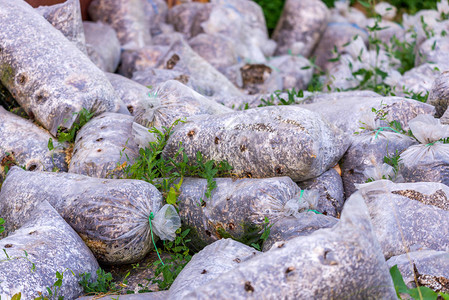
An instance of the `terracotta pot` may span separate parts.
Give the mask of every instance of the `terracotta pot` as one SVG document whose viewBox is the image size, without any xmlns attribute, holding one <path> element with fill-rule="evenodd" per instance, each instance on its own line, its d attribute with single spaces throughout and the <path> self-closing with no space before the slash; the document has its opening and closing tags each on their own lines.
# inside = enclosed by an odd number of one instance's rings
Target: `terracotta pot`
<svg viewBox="0 0 449 300">
<path fill-rule="evenodd" d="M 30 5 L 34 7 L 43 6 L 47 6 L 65 2 L 67 0 L 26 0 Z M 83 20 L 88 20 L 87 9 L 89 5 L 92 0 L 80 0 L 82 14 L 83 16 Z"/>
</svg>

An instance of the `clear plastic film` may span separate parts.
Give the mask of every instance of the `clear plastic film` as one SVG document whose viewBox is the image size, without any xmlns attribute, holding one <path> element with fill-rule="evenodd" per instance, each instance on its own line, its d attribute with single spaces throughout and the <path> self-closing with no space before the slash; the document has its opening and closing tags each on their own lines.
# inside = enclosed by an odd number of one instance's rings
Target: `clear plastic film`
<svg viewBox="0 0 449 300">
<path fill-rule="evenodd" d="M 172 205 L 166 204 L 156 213 L 154 219 L 150 222 L 152 222 L 152 228 L 154 232 L 160 239 L 173 241 L 176 236 L 176 230 L 181 227 L 181 220 L 174 206 Z"/>
</svg>

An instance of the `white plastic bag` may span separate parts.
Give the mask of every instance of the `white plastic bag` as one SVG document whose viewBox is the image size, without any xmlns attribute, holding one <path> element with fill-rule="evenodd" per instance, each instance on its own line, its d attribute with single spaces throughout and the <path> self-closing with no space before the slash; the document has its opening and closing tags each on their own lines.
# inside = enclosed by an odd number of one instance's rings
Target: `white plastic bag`
<svg viewBox="0 0 449 300">
<path fill-rule="evenodd" d="M 152 225 L 152 228 L 154 232 L 160 239 L 173 241 L 176 236 L 176 230 L 181 227 L 181 220 L 174 206 L 173 205 L 165 204 L 159 211 L 154 217 L 155 218 L 151 221 Z"/>
<path fill-rule="evenodd" d="M 367 178 L 374 180 L 374 181 L 379 180 L 385 179 L 394 178 L 395 174 L 394 168 L 391 165 L 384 163 L 383 164 L 374 166 L 371 168 L 367 168 L 363 173 L 363 175 Z"/>
<path fill-rule="evenodd" d="M 299 218 L 300 216 L 299 214 L 304 211 L 309 209 L 313 209 L 317 206 L 319 197 L 318 191 L 314 190 L 301 190 L 297 195 L 285 203 L 283 210 L 283 215 L 287 217 L 292 216 Z"/>
<path fill-rule="evenodd" d="M 417 143 L 414 139 L 398 132 L 395 128 L 388 127 L 385 121 L 379 119 L 375 113 L 370 111 L 362 115 L 360 122 L 365 130 L 359 134 L 352 136 L 352 143 L 342 160 L 341 167 L 344 186 L 346 196 L 348 197 L 356 191 L 356 185 L 362 183 L 369 179 L 389 179 L 396 180 L 396 175 L 394 171 L 391 173 L 388 166 L 383 166 L 385 156 L 391 157 L 397 153 L 403 151 L 412 145 Z"/>
<path fill-rule="evenodd" d="M 160 129 L 164 127 L 170 127 L 173 122 L 178 119 L 184 119 L 196 115 L 212 115 L 232 112 L 232 110 L 198 93 L 192 89 L 176 80 L 168 80 L 160 85 L 150 93 L 147 101 L 141 101 L 140 105 L 135 112 L 135 121 L 145 127 L 155 127 Z"/>
<path fill-rule="evenodd" d="M 381 2 L 375 5 L 375 12 L 381 16 L 383 20 L 393 20 L 395 17 L 397 12 L 397 8 L 389 3 L 385 2 Z"/>
<path fill-rule="evenodd" d="M 421 144 L 412 146 L 402 153 L 400 157 L 401 161 L 399 171 L 404 178 L 406 182 L 418 182 L 422 181 L 429 182 L 440 182 L 445 184 L 449 184 L 449 144 L 445 143 L 439 140 L 449 137 L 449 125 L 442 125 L 439 120 L 427 115 L 420 115 L 408 122 L 413 134 Z"/>
<path fill-rule="evenodd" d="M 449 250 L 448 236 L 449 232 L 449 219 L 448 203 L 449 187 L 443 184 L 434 182 L 400 183 L 396 183 L 386 180 L 380 180 L 370 183 L 359 185 L 359 191 L 350 198 L 363 196 L 364 200 L 368 207 L 374 231 L 381 246 L 384 255 L 387 259 L 393 256 L 402 254 L 419 249 Z"/>
<path fill-rule="evenodd" d="M 449 125 L 444 125 L 440 123 L 440 120 L 435 118 L 430 115 L 419 115 L 413 119 L 409 121 L 409 126 L 413 134 L 416 138 L 421 144 L 426 144 L 433 143 L 443 138 L 449 137 Z"/>
</svg>

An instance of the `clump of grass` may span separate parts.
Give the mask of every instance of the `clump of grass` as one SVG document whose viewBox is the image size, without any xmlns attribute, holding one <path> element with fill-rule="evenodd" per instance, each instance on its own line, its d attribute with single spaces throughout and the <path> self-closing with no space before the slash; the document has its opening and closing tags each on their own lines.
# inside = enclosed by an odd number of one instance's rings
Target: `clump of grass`
<svg viewBox="0 0 449 300">
<path fill-rule="evenodd" d="M 205 160 L 201 152 L 197 152 L 196 159 L 192 164 L 189 160 L 181 143 L 174 157 L 162 158 L 162 152 L 169 138 L 173 132 L 175 126 L 179 124 L 182 120 L 177 120 L 169 127 L 164 127 L 162 131 L 154 127 L 148 130 L 156 136 L 156 141 L 149 143 L 148 147 L 139 149 L 139 156 L 132 165 L 127 165 L 124 170 L 127 178 L 143 180 L 155 185 L 164 195 L 168 204 L 177 205 L 176 201 L 183 179 L 188 176 L 203 178 L 207 180 L 207 189 L 205 194 L 206 198 L 210 198 L 212 191 L 217 185 L 213 179 L 216 177 L 230 176 L 232 168 L 227 161 L 223 161 L 217 162 L 213 160 Z"/>
<path fill-rule="evenodd" d="M 114 281 L 111 272 L 106 273 L 102 268 L 98 268 L 96 272 L 97 277 L 95 281 L 92 281 L 92 273 L 83 273 L 79 275 L 81 279 L 80 279 L 79 283 L 83 288 L 84 292 L 88 295 L 101 295 L 114 293 L 118 293 L 122 291 L 124 286 L 126 286 L 127 282 L 127 278 L 130 273 L 127 274 L 124 279 L 122 284 L 119 284 Z"/>
<path fill-rule="evenodd" d="M 158 284 L 159 290 L 165 290 L 169 289 L 178 275 L 191 259 L 192 257 L 190 250 L 187 246 L 187 243 L 191 241 L 187 237 L 191 229 L 186 229 L 182 231 L 180 227 L 177 232 L 177 236 L 174 241 L 168 242 L 164 241 L 164 252 L 169 253 L 169 258 L 163 262 L 158 260 L 153 263 L 153 266 L 156 267 L 153 279 L 152 277 L 149 281 L 150 282 Z M 158 277 L 162 276 L 162 278 Z"/>
<path fill-rule="evenodd" d="M 303 90 L 296 91 L 296 89 L 294 88 L 290 90 L 286 90 L 285 93 L 287 93 L 287 98 L 283 97 L 282 93 L 284 93 L 282 91 L 278 90 L 273 93 L 267 98 L 262 98 L 261 100 L 261 104 L 258 105 L 258 107 L 272 106 L 277 105 L 289 105 L 296 104 L 296 98 L 300 98 L 304 97 L 304 93 Z"/>
<path fill-rule="evenodd" d="M 175 126 L 182 121 L 178 119 L 169 127 L 164 127 L 160 130 L 154 127 L 149 130 L 156 138 L 155 142 L 150 142 L 148 147 L 139 149 L 139 157 L 135 159 L 133 164 L 126 165 L 124 169 L 126 178 L 144 180 L 156 186 L 163 193 L 166 203 L 174 205 L 178 209 L 177 201 L 183 180 L 187 176 L 203 178 L 207 180 L 207 188 L 205 192 L 205 197 L 210 198 L 213 191 L 216 187 L 215 177 L 230 176 L 232 168 L 227 161 L 223 161 L 217 162 L 213 160 L 206 160 L 203 156 L 201 152 L 197 152 L 196 158 L 193 162 L 189 160 L 181 143 L 174 157 L 164 158 L 162 152 L 174 130 Z M 187 244 L 191 240 L 186 237 L 189 233 L 190 229 L 182 230 L 178 229 L 176 239 L 170 242 L 164 241 L 163 246 L 163 250 L 170 255 L 165 261 L 159 260 L 152 265 L 155 267 L 155 277 L 147 280 L 150 282 L 158 284 L 160 290 L 168 289 L 181 271 L 191 258 L 191 254 Z M 202 203 L 207 199 L 201 199 Z"/>
<path fill-rule="evenodd" d="M 58 129 L 58 140 L 60 143 L 64 142 L 68 142 L 73 143 L 75 140 L 77 132 L 88 122 L 91 120 L 94 114 L 93 112 L 90 112 L 86 109 L 84 108 L 80 111 L 73 114 L 78 116 L 77 120 L 68 131 L 66 131 L 60 127 Z"/>
</svg>

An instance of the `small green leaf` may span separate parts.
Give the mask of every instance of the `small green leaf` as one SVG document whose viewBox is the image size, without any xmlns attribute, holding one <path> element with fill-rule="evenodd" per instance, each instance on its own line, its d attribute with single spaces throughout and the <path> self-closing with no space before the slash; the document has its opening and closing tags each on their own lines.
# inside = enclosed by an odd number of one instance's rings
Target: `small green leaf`
<svg viewBox="0 0 449 300">
<path fill-rule="evenodd" d="M 405 283 L 403 279 L 402 275 L 399 270 L 396 264 L 394 266 L 390 268 L 390 274 L 393 280 L 394 285 L 398 298 L 400 298 L 400 293 L 408 293 L 408 288 Z"/>
<path fill-rule="evenodd" d="M 50 151 L 54 149 L 53 141 L 52 138 L 49 138 L 48 143 L 48 148 Z"/>
<path fill-rule="evenodd" d="M 408 290 L 408 292 L 407 293 L 415 299 L 430 300 L 435 300 L 438 298 L 438 294 L 436 292 L 429 288 L 424 286 L 421 286 L 416 288 Z M 419 292 L 418 290 L 419 288 Z"/>
<path fill-rule="evenodd" d="M 261 249 L 259 245 L 255 243 L 252 243 L 251 246 L 255 248 L 257 250 L 261 251 Z"/>
<path fill-rule="evenodd" d="M 174 187 L 170 187 L 170 189 L 166 199 L 166 202 L 167 204 L 176 205 L 177 196 L 178 192 L 176 191 Z"/>
<path fill-rule="evenodd" d="M 8 261 L 10 258 L 10 257 L 7 253 L 6 249 L 3 249 L 4 252 L 7 259 Z"/>
<path fill-rule="evenodd" d="M 371 6 L 369 3 L 361 0 L 358 0 L 359 3 L 366 8 L 370 8 Z"/>
</svg>

